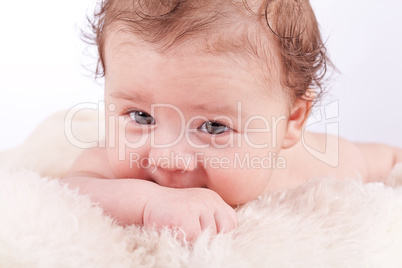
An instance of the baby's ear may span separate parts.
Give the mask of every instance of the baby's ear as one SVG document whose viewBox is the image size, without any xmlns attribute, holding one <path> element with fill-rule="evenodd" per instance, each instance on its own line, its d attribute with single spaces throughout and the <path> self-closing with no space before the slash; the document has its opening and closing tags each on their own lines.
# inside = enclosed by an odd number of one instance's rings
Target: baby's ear
<svg viewBox="0 0 402 268">
<path fill-rule="evenodd" d="M 282 145 L 282 149 L 286 149 L 293 146 L 300 140 L 301 134 L 303 127 L 306 122 L 310 112 L 312 105 L 313 101 L 308 99 L 297 99 L 294 103 L 289 116 L 286 132 Z"/>
</svg>

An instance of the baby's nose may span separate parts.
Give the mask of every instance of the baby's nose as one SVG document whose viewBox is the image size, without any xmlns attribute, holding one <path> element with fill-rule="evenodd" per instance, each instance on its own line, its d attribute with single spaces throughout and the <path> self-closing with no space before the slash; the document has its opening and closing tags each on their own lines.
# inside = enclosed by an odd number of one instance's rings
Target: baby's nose
<svg viewBox="0 0 402 268">
<path fill-rule="evenodd" d="M 195 156 L 194 158 L 195 151 L 186 139 L 185 132 L 185 126 L 169 124 L 160 124 L 151 134 L 149 157 L 150 165 L 159 168 L 172 171 L 176 171 L 178 170 L 187 172 L 195 170 Z"/>
<path fill-rule="evenodd" d="M 180 143 L 185 139 L 185 127 L 178 124 L 176 125 L 172 125 L 167 124 L 163 125 L 159 125 L 155 130 L 151 132 L 150 137 L 151 146 L 155 148 L 166 148 L 170 147 L 175 146 Z"/>
<path fill-rule="evenodd" d="M 190 172 L 194 170 L 196 165 L 195 160 L 194 154 L 190 153 L 187 149 L 179 145 L 180 146 L 175 146 L 164 148 L 153 148 L 151 147 L 149 155 L 149 162 L 150 166 L 156 167 L 158 169 L 160 168 L 165 170 L 174 171 Z"/>
</svg>

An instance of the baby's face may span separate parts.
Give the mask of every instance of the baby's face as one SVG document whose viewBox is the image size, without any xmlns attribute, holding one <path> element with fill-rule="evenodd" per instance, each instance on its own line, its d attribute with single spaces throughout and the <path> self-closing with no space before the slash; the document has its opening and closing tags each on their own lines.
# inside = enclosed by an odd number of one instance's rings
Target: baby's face
<svg viewBox="0 0 402 268">
<path fill-rule="evenodd" d="M 129 41 L 131 37 L 122 33 L 108 40 L 106 45 L 105 62 L 106 62 L 105 91 L 107 130 L 107 148 L 108 158 L 114 174 L 118 178 L 133 178 L 149 180 L 166 187 L 204 187 L 214 190 L 228 203 L 232 205 L 242 204 L 254 199 L 266 189 L 274 169 L 286 167 L 285 159 L 278 158 L 286 128 L 289 111 L 285 100 L 269 90 L 266 81 L 262 79 L 256 65 L 250 64 L 246 66 L 235 62 L 227 57 L 190 51 L 173 54 L 159 54 L 149 47 L 136 45 Z M 274 78 L 271 82 L 271 88 L 277 87 L 279 83 Z"/>
</svg>

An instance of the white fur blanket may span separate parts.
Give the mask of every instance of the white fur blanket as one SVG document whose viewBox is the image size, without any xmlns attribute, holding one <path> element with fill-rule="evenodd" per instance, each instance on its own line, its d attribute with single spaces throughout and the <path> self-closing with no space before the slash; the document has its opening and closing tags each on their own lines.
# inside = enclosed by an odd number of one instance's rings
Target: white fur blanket
<svg viewBox="0 0 402 268">
<path fill-rule="evenodd" d="M 210 238 L 206 232 L 191 245 L 176 240 L 173 232 L 164 229 L 161 233 L 136 226 L 122 227 L 114 224 L 113 220 L 103 214 L 101 209 L 91 204 L 87 198 L 78 195 L 62 186 L 56 178 L 63 175 L 79 151 L 67 143 L 63 137 L 63 114 L 57 114 L 45 121 L 21 147 L 0 154 L 1 167 L 0 174 L 0 267 L 402 267 L 402 187 L 397 186 L 402 180 L 402 166 L 397 166 L 391 175 L 397 184 L 393 189 L 380 183 L 363 184 L 352 181 L 337 181 L 326 178 L 317 179 L 299 187 L 280 193 L 272 193 L 248 204 L 238 210 L 239 227 L 231 233 Z M 76 116 L 76 132 L 84 133 L 90 141 L 97 129 L 92 116 Z"/>
</svg>

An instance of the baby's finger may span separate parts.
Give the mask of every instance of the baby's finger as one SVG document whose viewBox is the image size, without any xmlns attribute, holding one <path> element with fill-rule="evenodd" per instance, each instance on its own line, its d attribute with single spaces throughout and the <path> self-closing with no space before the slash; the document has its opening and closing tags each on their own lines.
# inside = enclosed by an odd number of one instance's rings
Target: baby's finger
<svg viewBox="0 0 402 268">
<path fill-rule="evenodd" d="M 189 219 L 189 221 L 183 222 L 184 223 L 180 224 L 180 228 L 182 229 L 185 234 L 185 237 L 187 241 L 191 241 L 197 238 L 201 233 L 201 227 L 200 223 L 196 220 Z"/>
<path fill-rule="evenodd" d="M 218 211 L 215 215 L 215 220 L 217 227 L 217 232 L 222 233 L 230 232 L 232 230 L 237 227 L 237 216 L 236 212 L 232 209 L 230 210 L 222 211 Z"/>
<path fill-rule="evenodd" d="M 209 229 L 212 235 L 216 235 L 217 233 L 217 227 L 214 215 L 210 213 L 204 213 L 199 217 L 200 227 L 201 225 L 201 230 L 204 231 L 207 229 Z"/>
</svg>

